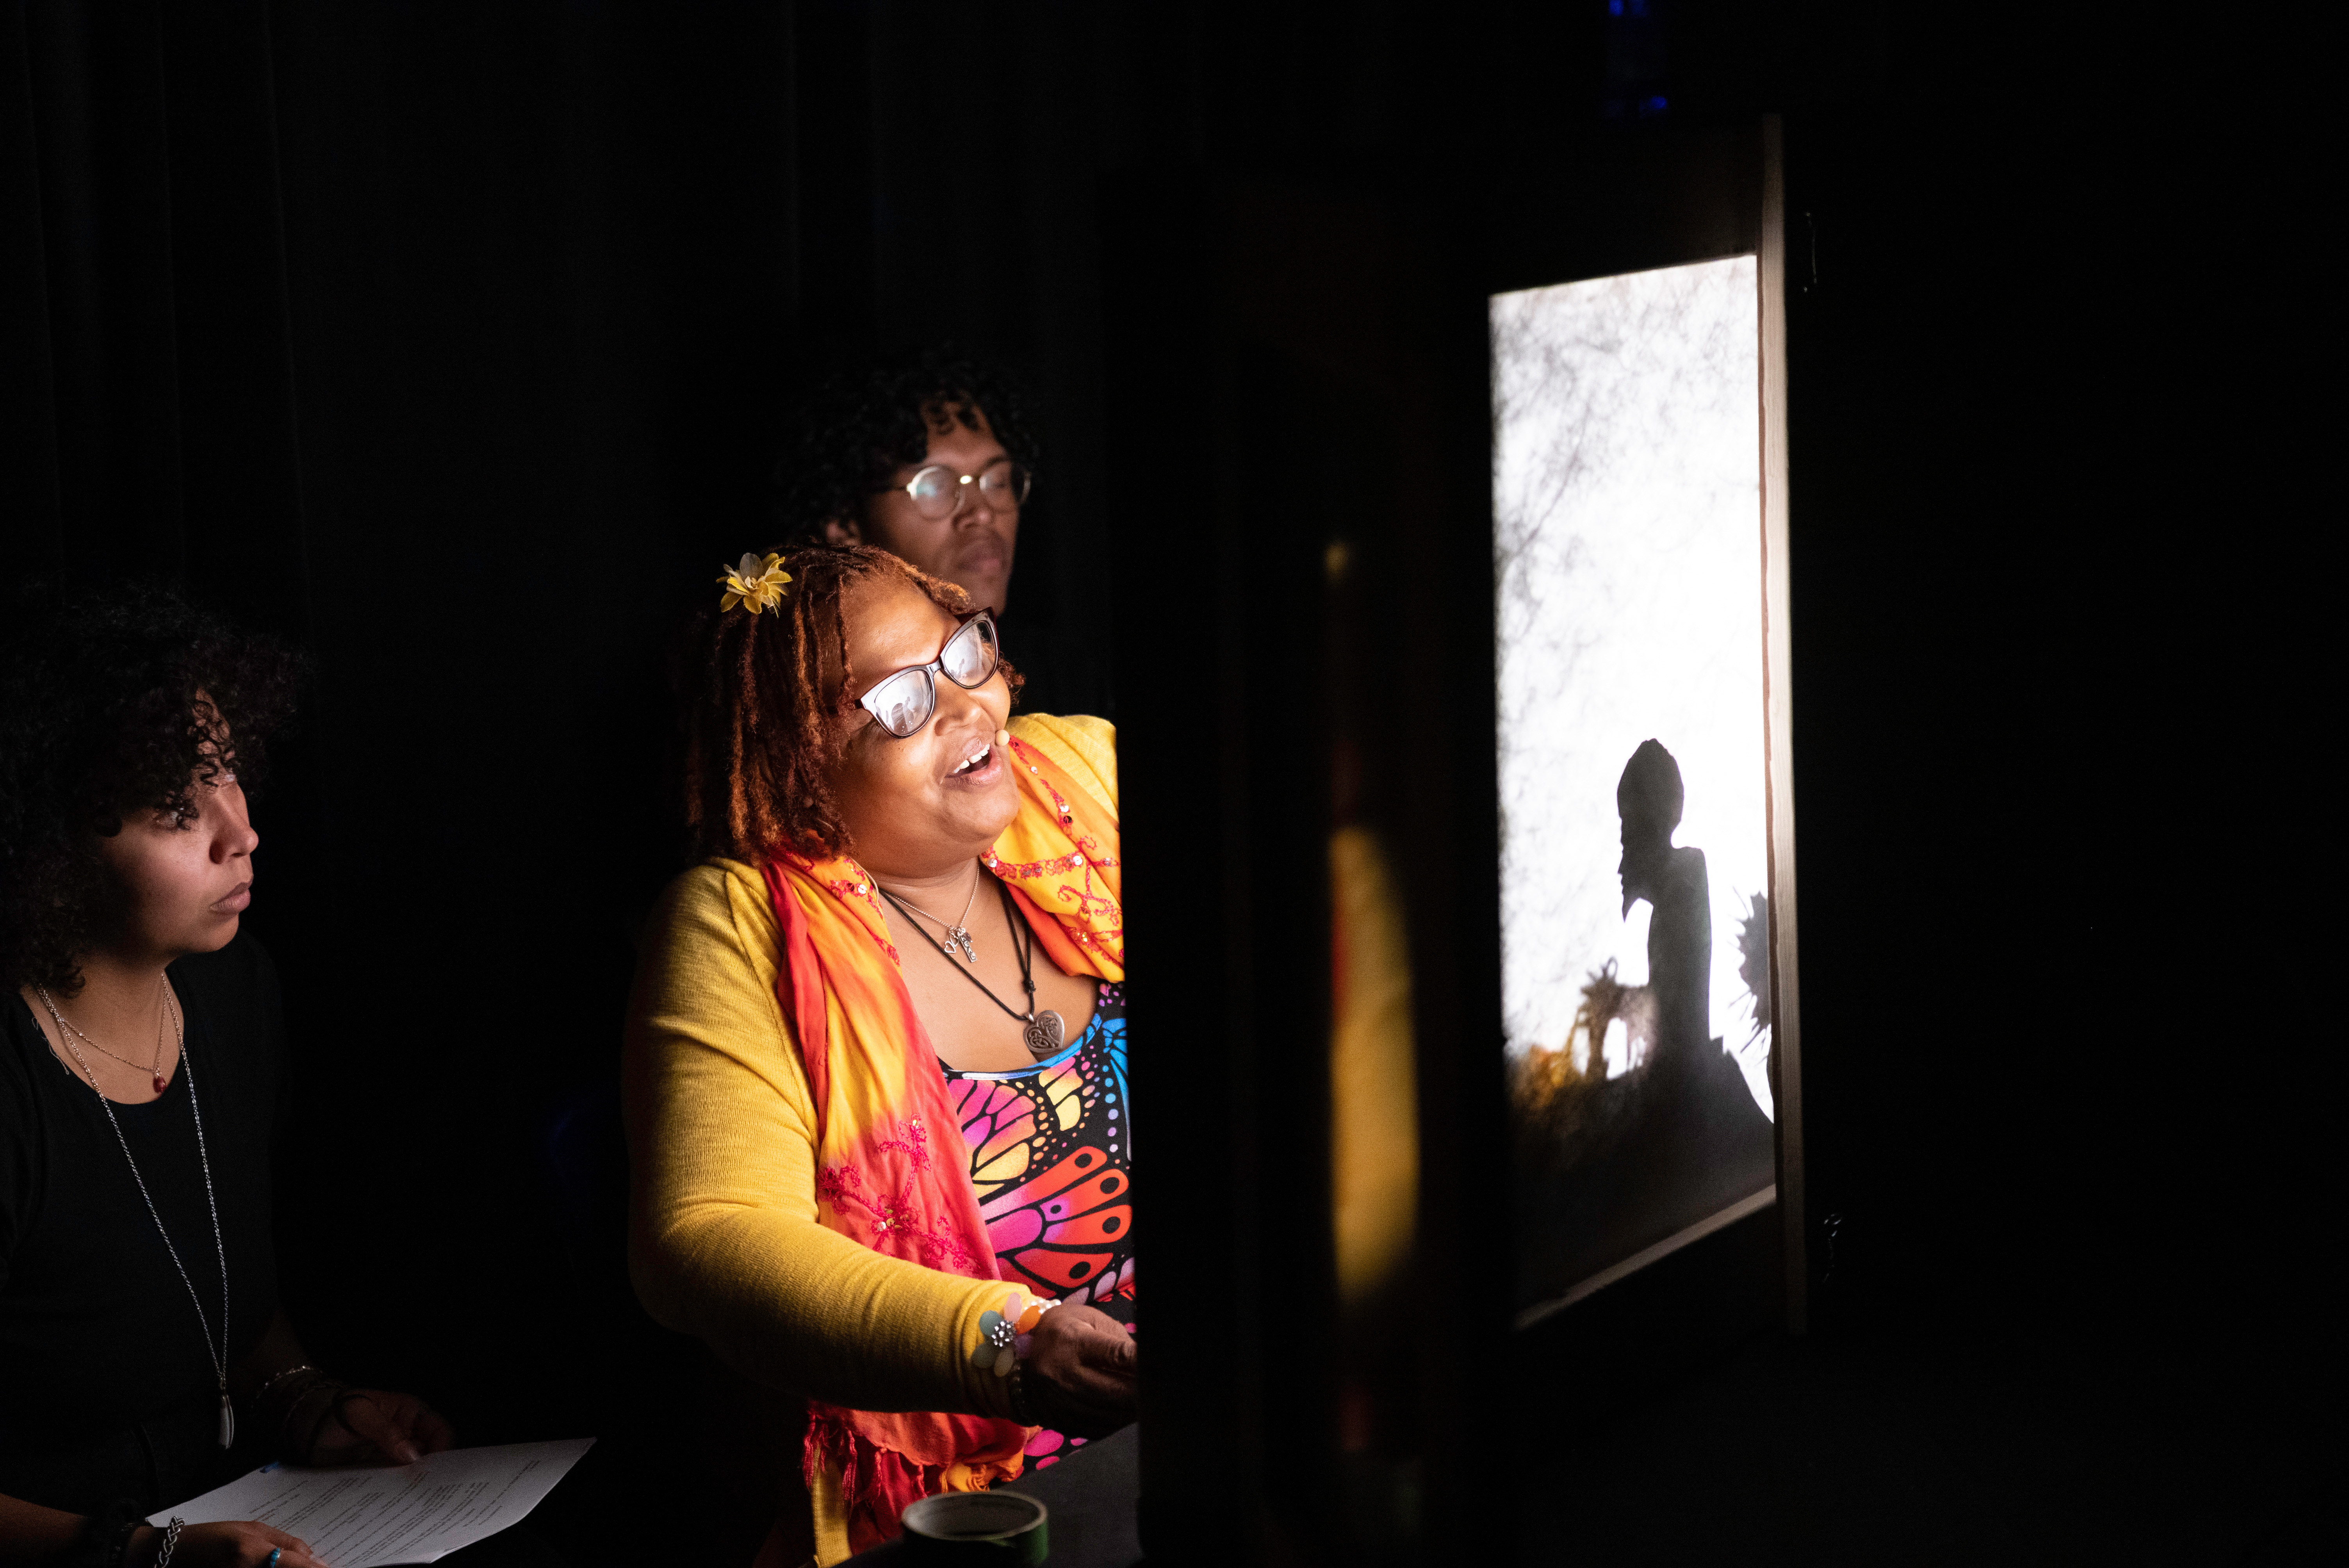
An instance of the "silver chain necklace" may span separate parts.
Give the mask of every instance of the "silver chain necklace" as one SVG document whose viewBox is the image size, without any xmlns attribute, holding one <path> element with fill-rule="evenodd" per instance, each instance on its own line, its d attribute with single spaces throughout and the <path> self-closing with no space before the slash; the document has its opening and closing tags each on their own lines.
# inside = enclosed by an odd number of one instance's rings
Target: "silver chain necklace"
<svg viewBox="0 0 2349 1568">
<path fill-rule="evenodd" d="M 222 1279 L 222 1310 L 219 1349 L 215 1352 L 209 1320 L 191 1279 L 168 1233 L 107 1096 L 98 1087 L 95 1074 L 73 1038 L 81 1032 L 68 1026 L 45 986 L 35 987 L 59 1028 L 60 1035 L 98 1098 L 158 1231 L 198 1313 L 206 1351 L 215 1368 L 220 1403 L 218 1443 L 223 1450 L 233 1447 L 236 1425 L 227 1379 L 229 1286 L 214 1192 L 191 1061 L 185 1048 L 183 1022 L 179 1030 L 179 1067 L 189 1091 Z"/>
<path fill-rule="evenodd" d="M 1065 1041 L 1065 1021 L 1058 1010 L 1037 1008 L 1031 960 L 1036 942 L 1033 929 L 1027 930 L 1024 946 L 1020 939 L 1021 929 L 1009 889 L 999 882 L 997 886 L 1013 950 L 1019 960 L 1030 1010 L 1023 1014 L 1007 1005 L 975 974 L 975 966 L 968 969 L 950 964 L 949 967 L 982 991 L 1004 1014 L 1023 1025 L 1023 1044 L 1035 1059 L 1041 1061 L 1060 1053 Z M 881 889 L 883 896 L 910 915 L 914 911 L 885 888 Z"/>
<path fill-rule="evenodd" d="M 981 879 L 974 861 L 974 874 L 970 895 L 967 900 L 966 908 L 957 922 L 949 923 L 892 893 L 888 895 L 909 913 L 920 915 L 946 929 L 946 939 L 940 944 L 942 952 L 952 957 L 958 945 L 965 962 L 976 964 L 972 937 L 966 924 L 971 908 L 975 905 L 976 894 Z"/>
<path fill-rule="evenodd" d="M 169 994 L 162 978 L 159 975 L 159 1003 L 157 1047 L 152 1065 L 147 1068 L 158 1096 L 167 1088 L 167 1081 L 161 1067 L 165 1043 L 165 1029 L 170 1009 L 162 1004 Z M 52 1006 L 49 1010 L 63 1030 L 69 1032 L 93 1049 L 123 1065 L 139 1068 L 142 1065 L 115 1053 L 104 1047 L 67 1020 Z"/>
</svg>

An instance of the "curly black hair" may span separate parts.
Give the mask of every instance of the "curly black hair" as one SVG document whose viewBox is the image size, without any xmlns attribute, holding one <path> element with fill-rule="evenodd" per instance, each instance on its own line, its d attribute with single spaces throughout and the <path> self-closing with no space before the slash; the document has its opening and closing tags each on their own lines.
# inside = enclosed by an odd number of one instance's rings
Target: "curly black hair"
<svg viewBox="0 0 2349 1568">
<path fill-rule="evenodd" d="M 885 489 L 897 467 L 920 462 L 927 451 L 932 420 L 952 419 L 967 428 L 978 429 L 981 417 L 1011 458 L 1033 473 L 1040 457 L 1019 380 L 1010 373 L 964 356 L 951 346 L 939 346 L 857 372 L 836 375 L 823 383 L 790 422 L 791 438 L 774 472 L 779 552 L 823 542 L 825 523 L 857 520 L 868 497 Z"/>
<path fill-rule="evenodd" d="M 298 659 L 272 641 L 241 633 L 161 584 L 138 583 L 74 596 L 38 583 L 16 590 L 0 636 L 0 981 L 10 989 L 34 983 L 71 996 L 81 988 L 77 957 L 102 940 L 113 891 L 96 841 L 119 831 L 128 814 L 149 810 L 193 818 L 196 788 L 232 769 L 248 791 L 261 780 L 268 741 L 290 716 L 302 671 Z"/>
</svg>

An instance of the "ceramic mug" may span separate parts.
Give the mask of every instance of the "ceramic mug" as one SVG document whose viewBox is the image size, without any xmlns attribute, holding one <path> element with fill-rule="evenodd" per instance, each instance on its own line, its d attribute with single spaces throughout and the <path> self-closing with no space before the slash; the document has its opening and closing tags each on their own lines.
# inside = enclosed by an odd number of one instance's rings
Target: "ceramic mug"
<svg viewBox="0 0 2349 1568">
<path fill-rule="evenodd" d="M 1045 1562 L 1049 1550 L 1048 1511 L 1043 1502 L 1009 1491 L 948 1492 L 910 1504 L 902 1516 L 908 1555 L 916 1562 L 993 1566 L 997 1568 L 1032 1568 Z"/>
</svg>

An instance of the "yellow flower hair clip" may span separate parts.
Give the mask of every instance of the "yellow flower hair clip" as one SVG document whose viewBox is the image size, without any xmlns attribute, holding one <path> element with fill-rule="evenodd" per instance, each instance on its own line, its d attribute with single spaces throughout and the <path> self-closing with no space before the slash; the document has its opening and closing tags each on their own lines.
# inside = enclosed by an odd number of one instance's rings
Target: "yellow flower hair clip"
<svg viewBox="0 0 2349 1568">
<path fill-rule="evenodd" d="M 721 614 L 744 604 L 753 613 L 778 611 L 792 576 L 781 569 L 781 555 L 770 552 L 762 559 L 747 552 L 737 566 L 716 580 L 728 590 L 721 597 Z"/>
</svg>

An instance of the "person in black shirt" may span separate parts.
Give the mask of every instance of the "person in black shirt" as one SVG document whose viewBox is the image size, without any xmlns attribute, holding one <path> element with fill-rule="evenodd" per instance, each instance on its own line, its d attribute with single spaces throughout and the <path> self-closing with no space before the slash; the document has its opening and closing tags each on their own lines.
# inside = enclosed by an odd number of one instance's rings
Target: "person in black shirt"
<svg viewBox="0 0 2349 1568">
<path fill-rule="evenodd" d="M 253 891 L 254 833 L 243 792 L 293 693 L 291 658 L 194 612 L 167 591 L 131 590 L 12 615 L 0 639 L 0 1562 L 150 1565 L 166 1553 L 174 1568 L 231 1563 L 308 1568 L 316 1562 L 300 1539 L 256 1522 L 189 1525 L 172 1536 L 139 1522 L 274 1457 L 305 1463 L 406 1462 L 450 1445 L 449 1427 L 415 1396 L 346 1387 L 309 1365 L 280 1306 L 270 1222 L 270 1146 L 285 1051 L 275 977 L 268 956 L 238 928 Z"/>
</svg>

